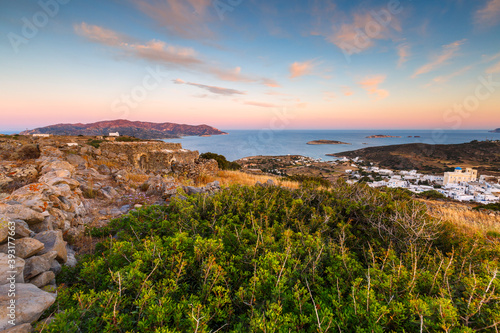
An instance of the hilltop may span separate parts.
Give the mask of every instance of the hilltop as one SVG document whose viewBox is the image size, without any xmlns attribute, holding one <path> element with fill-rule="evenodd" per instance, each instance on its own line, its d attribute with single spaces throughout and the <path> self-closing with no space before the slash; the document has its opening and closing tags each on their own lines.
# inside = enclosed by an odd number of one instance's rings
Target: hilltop
<svg viewBox="0 0 500 333">
<path fill-rule="evenodd" d="M 496 129 L 489 132 L 496 133 L 500 133 L 500 128 L 498 128 Z"/>
<path fill-rule="evenodd" d="M 460 144 L 436 145 L 418 143 L 384 146 L 370 147 L 357 150 L 343 152 L 327 155 L 331 156 L 352 158 L 359 157 L 365 160 L 378 164 L 379 166 L 398 170 L 405 169 L 417 169 L 422 171 L 437 172 L 442 172 L 450 168 L 457 166 L 471 166 L 476 168 L 481 171 L 500 171 L 500 141 L 472 141 L 472 142 Z"/>
<path fill-rule="evenodd" d="M 118 132 L 122 135 L 132 136 L 142 139 L 157 139 L 178 138 L 182 136 L 200 136 L 219 135 L 228 134 L 213 127 L 206 125 L 190 125 L 170 123 L 169 122 L 159 123 L 132 121 L 120 119 L 86 124 L 79 123 L 73 124 L 57 124 L 25 131 L 19 134 L 25 135 L 36 134 L 69 135 L 75 135 L 96 136 L 107 135 L 112 132 Z"/>
</svg>

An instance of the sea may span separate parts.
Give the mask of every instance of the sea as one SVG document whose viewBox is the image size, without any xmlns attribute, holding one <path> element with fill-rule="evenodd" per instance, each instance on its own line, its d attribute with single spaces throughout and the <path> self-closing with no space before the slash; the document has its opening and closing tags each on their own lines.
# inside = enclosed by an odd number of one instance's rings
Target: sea
<svg viewBox="0 0 500 333">
<path fill-rule="evenodd" d="M 337 153 L 369 147 L 413 143 L 442 144 L 456 144 L 468 142 L 475 140 L 481 141 L 488 140 L 500 140 L 500 134 L 488 132 L 487 130 L 360 130 L 239 130 L 225 130 L 229 135 L 218 135 L 207 137 L 190 136 L 177 139 L 167 139 L 166 142 L 180 142 L 185 149 L 196 150 L 201 153 L 210 152 L 223 155 L 230 161 L 246 157 L 260 155 L 270 156 L 285 155 L 301 155 L 326 161 L 338 159 L 325 154 Z M 330 140 L 341 141 L 350 144 L 328 145 L 308 145 L 307 142 L 315 140 Z M 366 138 L 370 135 L 381 135 L 400 136 L 400 138 Z"/>
</svg>

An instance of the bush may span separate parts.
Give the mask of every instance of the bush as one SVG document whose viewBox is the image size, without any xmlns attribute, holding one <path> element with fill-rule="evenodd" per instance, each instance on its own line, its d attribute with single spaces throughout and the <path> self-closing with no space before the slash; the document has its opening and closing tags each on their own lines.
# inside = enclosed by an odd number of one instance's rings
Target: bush
<svg viewBox="0 0 500 333">
<path fill-rule="evenodd" d="M 60 285 L 56 302 L 45 314 L 55 316 L 44 328 L 44 332 L 322 332 L 330 331 L 355 332 L 470 332 L 493 327 L 500 321 L 499 282 L 497 277 L 499 250 L 485 240 L 458 237 L 459 230 L 448 225 L 450 233 L 440 233 L 440 226 L 426 214 L 425 206 L 395 191 L 381 192 L 362 185 L 350 186 L 340 181 L 330 190 L 303 189 L 289 190 L 275 186 L 259 187 L 234 186 L 212 195 L 197 195 L 172 200 L 170 206 L 150 206 L 112 221 L 108 226 L 89 233 L 106 240 L 96 245 L 95 253 L 82 258 L 76 267 L 58 277 Z M 460 240 L 456 247 L 451 244 Z"/>
<path fill-rule="evenodd" d="M 91 139 L 90 138 L 87 142 L 87 144 L 94 147 L 95 148 L 99 148 L 101 143 L 103 142 L 103 140 Z"/>
<path fill-rule="evenodd" d="M 30 145 L 24 145 L 17 150 L 14 155 L 14 159 L 21 160 L 25 160 L 36 159 L 40 157 L 40 151 L 38 146 L 33 144 L 28 144 Z"/>
<path fill-rule="evenodd" d="M 209 152 L 200 155 L 200 158 L 205 159 L 213 159 L 217 161 L 219 169 L 224 170 L 237 170 L 241 169 L 241 167 L 238 163 L 234 162 L 227 161 L 226 157 L 225 156 Z"/>
<path fill-rule="evenodd" d="M 475 210 L 485 210 L 500 211 L 500 203 L 491 203 L 489 204 L 482 205 L 472 208 Z"/>
<path fill-rule="evenodd" d="M 425 191 L 417 195 L 418 197 L 426 199 L 447 199 L 447 197 L 443 194 L 435 190 L 428 190 L 430 191 Z"/>
<path fill-rule="evenodd" d="M 115 137 L 115 142 L 133 142 L 144 141 L 140 139 L 135 137 L 125 136 Z"/>
</svg>

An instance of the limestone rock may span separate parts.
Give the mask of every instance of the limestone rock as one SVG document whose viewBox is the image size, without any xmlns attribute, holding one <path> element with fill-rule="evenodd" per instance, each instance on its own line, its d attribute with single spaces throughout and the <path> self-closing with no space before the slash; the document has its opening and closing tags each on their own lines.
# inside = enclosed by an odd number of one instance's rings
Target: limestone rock
<svg viewBox="0 0 500 333">
<path fill-rule="evenodd" d="M 39 288 L 41 288 L 47 285 L 51 282 L 51 280 L 55 279 L 55 273 L 51 271 L 47 271 L 38 275 L 29 281 L 32 284 Z"/>
<path fill-rule="evenodd" d="M 87 163 L 85 159 L 79 155 L 75 154 L 68 154 L 66 157 L 66 159 L 71 165 L 76 166 L 83 166 L 87 167 Z"/>
<path fill-rule="evenodd" d="M 42 273 L 50 270 L 51 266 L 51 265 L 50 261 L 45 258 L 41 256 L 35 256 L 30 258 L 26 259 L 25 263 L 24 276 L 25 279 L 30 279 Z"/>
<path fill-rule="evenodd" d="M 26 323 L 31 323 L 37 320 L 45 310 L 53 304 L 56 298 L 51 294 L 41 290 L 32 284 L 18 283 L 16 286 L 16 292 L 15 313 L 16 324 L 19 325 Z M 8 296 L 10 287 L 9 285 L 0 286 L 0 330 L 2 330 L 13 327 L 7 322 L 10 320 L 8 307 L 10 304 L 11 298 Z"/>
<path fill-rule="evenodd" d="M 44 244 L 45 248 L 39 254 L 44 254 L 51 251 L 56 251 L 57 253 L 56 259 L 62 262 L 66 262 L 67 258 L 66 243 L 63 239 L 62 232 L 61 230 L 53 231 L 47 231 L 37 234 L 34 238 Z"/>
<path fill-rule="evenodd" d="M 98 192 L 99 194 L 103 196 L 107 199 L 113 199 L 120 195 L 119 194 L 114 188 L 110 186 L 108 186 L 101 188 Z"/>
<path fill-rule="evenodd" d="M 35 211 L 32 209 L 20 204 L 10 205 L 0 203 L 0 213 L 8 217 L 14 219 L 20 219 L 27 222 L 29 225 L 41 222 L 44 220 L 45 216 L 39 212 Z"/>
<path fill-rule="evenodd" d="M 11 271 L 15 271 L 15 283 L 24 283 L 23 272 L 25 265 L 25 260 L 24 260 L 16 256 L 13 260 L 15 261 L 14 270 L 11 266 L 9 262 L 9 255 L 2 253 L 0 253 L 0 285 L 9 283 L 8 279 L 12 274 L 7 272 Z"/>
<path fill-rule="evenodd" d="M 23 238 L 15 241 L 15 255 L 23 259 L 28 258 L 40 252 L 44 249 L 44 244 L 38 240 L 33 238 Z M 9 249 L 8 247 L 9 243 L 7 243 L 0 246 L 0 253 L 8 253 Z"/>
<path fill-rule="evenodd" d="M 32 332 L 33 328 L 32 328 L 31 324 L 27 323 L 19 325 L 17 325 L 1 332 L 4 333 L 28 333 Z"/>
<path fill-rule="evenodd" d="M 41 174 L 46 174 L 46 173 L 58 170 L 67 170 L 71 172 L 72 174 L 75 170 L 75 167 L 66 161 L 56 160 L 44 166 L 41 171 Z"/>
</svg>

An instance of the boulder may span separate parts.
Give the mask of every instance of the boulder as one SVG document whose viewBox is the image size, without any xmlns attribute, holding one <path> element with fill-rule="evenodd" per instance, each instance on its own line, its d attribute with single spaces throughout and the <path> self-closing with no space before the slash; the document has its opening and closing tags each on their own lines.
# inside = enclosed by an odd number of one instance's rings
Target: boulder
<svg viewBox="0 0 500 333">
<path fill-rule="evenodd" d="M 49 231 L 45 231 L 38 234 L 33 237 L 45 245 L 44 249 L 39 254 L 44 254 L 53 251 L 57 252 L 56 259 L 64 263 L 67 259 L 66 243 L 63 239 L 62 233 L 61 229 L 56 231 L 53 230 Z"/>
<path fill-rule="evenodd" d="M 15 283 L 24 283 L 23 272 L 25 265 L 25 260 L 18 257 L 14 257 L 14 259 L 9 259 L 8 255 L 0 252 L 0 285 L 9 283 L 8 279 L 13 273 L 8 272 L 15 272 Z M 9 260 L 14 260 L 15 263 L 9 262 Z"/>
<path fill-rule="evenodd" d="M 67 184 L 70 188 L 70 190 L 73 190 L 79 187 L 80 185 L 81 184 L 77 181 L 71 178 L 65 177 L 56 177 L 58 178 L 53 178 L 46 181 L 47 184 L 51 186 L 53 186 L 61 184 Z"/>
<path fill-rule="evenodd" d="M 82 166 L 87 167 L 87 162 L 84 158 L 79 155 L 75 154 L 68 154 L 66 157 L 66 159 L 71 165 L 76 166 Z"/>
<path fill-rule="evenodd" d="M 51 162 L 46 165 L 42 168 L 41 173 L 42 175 L 53 171 L 60 170 L 67 170 L 71 172 L 72 173 L 75 171 L 75 167 L 69 163 L 65 161 L 60 160 L 56 160 L 56 161 Z"/>
<path fill-rule="evenodd" d="M 61 272 L 62 268 L 62 267 L 58 261 L 57 260 L 53 260 L 51 264 L 50 271 L 54 272 L 55 275 L 57 275 Z"/>
<path fill-rule="evenodd" d="M 70 171 L 68 170 L 63 169 L 59 169 L 47 173 L 40 177 L 39 182 L 46 182 L 51 179 L 60 178 L 70 178 L 72 175 Z"/>
<path fill-rule="evenodd" d="M 41 290 L 33 284 L 19 283 L 15 285 L 16 300 L 15 298 L 15 316 L 16 324 L 19 325 L 26 323 L 31 323 L 39 319 L 42 313 L 53 304 L 56 298 L 54 295 Z M 12 298 L 8 296 L 11 287 L 9 284 L 0 286 L 0 330 L 2 330 L 13 327 L 7 322 L 12 319 L 9 316 L 11 310 L 8 307 L 11 303 Z"/>
<path fill-rule="evenodd" d="M 31 325 L 32 324 L 26 323 L 25 324 L 17 325 L 8 329 L 2 331 L 2 333 L 28 333 L 32 332 L 33 329 Z"/>
<path fill-rule="evenodd" d="M 9 254 L 9 251 L 13 251 L 14 248 L 15 253 L 10 253 L 24 259 L 28 258 L 36 254 L 41 252 L 44 248 L 44 244 L 38 240 L 33 238 L 22 238 L 14 241 L 15 247 L 13 248 L 9 248 L 9 244 L 7 243 L 0 246 L 0 252 Z"/>
<path fill-rule="evenodd" d="M 50 270 L 51 266 L 51 265 L 50 261 L 45 258 L 41 256 L 35 256 L 25 260 L 24 277 L 26 279 L 30 279 L 42 273 Z"/>
<path fill-rule="evenodd" d="M 46 271 L 29 280 L 29 282 L 39 288 L 41 288 L 47 285 L 51 282 L 51 280 L 55 279 L 55 273 L 51 271 Z"/>
<path fill-rule="evenodd" d="M 25 221 L 29 224 L 33 224 L 42 222 L 44 220 L 45 216 L 39 212 L 20 204 L 10 205 L 0 203 L 0 214 L 2 214 L 9 218 L 14 219 L 19 219 Z"/>
<path fill-rule="evenodd" d="M 102 188 L 97 192 L 105 198 L 108 199 L 113 199 L 120 195 L 119 194 L 114 188 L 110 186 L 107 186 Z"/>
<path fill-rule="evenodd" d="M 101 164 L 103 165 L 99 165 L 97 169 L 98 172 L 103 175 L 109 175 L 111 172 L 110 168 L 108 166 Z"/>
<path fill-rule="evenodd" d="M 14 238 L 18 239 L 20 238 L 31 237 L 34 231 L 30 230 L 29 225 L 25 222 L 19 219 L 14 221 L 15 223 L 15 233 Z"/>
</svg>

